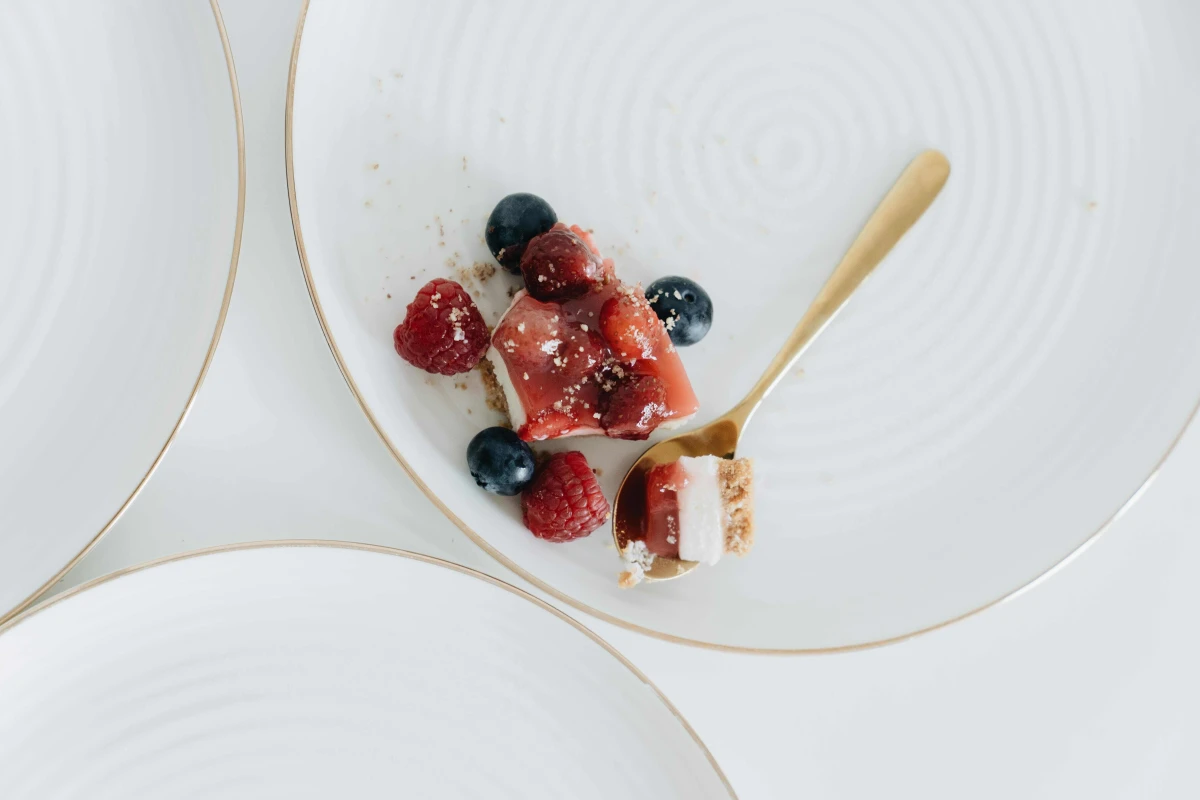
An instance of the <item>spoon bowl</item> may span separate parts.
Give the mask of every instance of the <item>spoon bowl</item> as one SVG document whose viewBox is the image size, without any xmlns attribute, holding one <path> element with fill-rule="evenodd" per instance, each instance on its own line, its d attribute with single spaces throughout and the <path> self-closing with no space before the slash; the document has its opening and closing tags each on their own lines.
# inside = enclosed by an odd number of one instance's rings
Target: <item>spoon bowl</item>
<svg viewBox="0 0 1200 800">
<path fill-rule="evenodd" d="M 929 149 L 915 158 L 904 170 L 867 222 L 769 366 L 745 398 L 727 413 L 704 426 L 660 442 L 648 449 L 626 474 L 615 497 L 613 507 L 613 535 L 617 548 L 623 552 L 629 542 L 644 538 L 646 476 L 655 466 L 672 463 L 680 458 L 713 455 L 734 459 L 740 438 L 757 408 L 867 277 L 932 204 L 949 178 L 950 166 L 945 154 Z M 651 581 L 671 580 L 691 572 L 699 563 L 658 556 L 645 571 L 644 579 Z"/>
</svg>

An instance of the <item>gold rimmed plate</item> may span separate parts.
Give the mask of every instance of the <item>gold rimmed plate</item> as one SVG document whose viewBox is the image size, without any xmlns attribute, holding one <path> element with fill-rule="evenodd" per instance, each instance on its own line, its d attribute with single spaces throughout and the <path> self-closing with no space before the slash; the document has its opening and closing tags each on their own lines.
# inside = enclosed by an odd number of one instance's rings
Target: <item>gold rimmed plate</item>
<svg viewBox="0 0 1200 800">
<path fill-rule="evenodd" d="M 1180 33 L 1200 30 L 1200 18 L 1170 3 L 1128 4 L 1085 16 L 1068 0 L 1034 4 L 699 3 L 692 7 L 603 2 L 568 8 L 534 4 L 520 19 L 498 7 L 451 2 L 436 6 L 312 0 L 298 32 L 289 86 L 287 152 L 294 228 L 314 307 L 351 390 L 394 455 L 445 513 L 494 557 L 555 597 L 609 621 L 671 640 L 738 650 L 803 653 L 869 646 L 939 627 L 1010 596 L 1079 551 L 1135 497 L 1179 438 L 1200 398 L 1200 318 L 1191 311 L 1200 275 L 1188 267 L 1200 237 L 1190 222 L 1200 191 L 1185 180 L 1200 158 L 1192 143 L 1200 110 L 1187 88 L 1200 73 Z M 479 377 L 437 379 L 414 370 L 392 353 L 390 334 L 417 287 L 433 276 L 465 276 L 490 322 L 504 310 L 512 282 L 501 274 L 480 285 L 473 267 L 491 262 L 481 234 L 494 202 L 511 191 L 532 191 L 548 199 L 562 220 L 587 226 L 630 282 L 681 273 L 705 286 L 717 308 L 711 333 L 682 356 L 702 403 L 698 425 L 729 409 L 753 384 L 893 179 L 916 154 L 931 147 L 945 151 L 956 172 L 938 201 L 765 403 L 738 452 L 756 459 L 759 530 L 755 552 L 679 581 L 622 592 L 608 530 L 563 547 L 535 540 L 521 527 L 517 503 L 480 493 L 466 472 L 462 452 L 473 433 L 497 419 L 485 406 Z M 643 448 L 615 441 L 573 440 L 550 447 L 583 449 L 609 494 Z M 1135 45 L 1126 34 L 1135 23 L 1149 46 Z M 1154 84 L 1127 78 L 1154 72 Z"/>
<path fill-rule="evenodd" d="M 58 797 L 83 787 L 93 796 L 165 796 L 313 797 L 356 796 L 587 798 L 675 798 L 727 800 L 736 796 L 709 752 L 680 714 L 632 664 L 587 628 L 542 601 L 488 576 L 425 556 L 366 545 L 296 541 L 237 545 L 178 555 L 99 578 L 0 627 L 0 762 L 0 796 Z"/>
<path fill-rule="evenodd" d="M 233 61 L 217 4 L 209 0 L 157 3 L 72 5 L 16 0 L 0 7 L 0 172 L 0 398 L 0 620 L 20 610 L 66 572 L 113 524 L 148 479 L 180 427 L 213 355 L 229 303 L 240 245 L 245 191 L 244 143 Z"/>
</svg>

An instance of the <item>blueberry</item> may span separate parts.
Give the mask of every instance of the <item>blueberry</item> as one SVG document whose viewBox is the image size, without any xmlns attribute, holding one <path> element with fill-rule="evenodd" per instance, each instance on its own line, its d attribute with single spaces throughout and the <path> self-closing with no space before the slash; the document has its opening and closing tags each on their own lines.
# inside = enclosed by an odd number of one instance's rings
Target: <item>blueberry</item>
<svg viewBox="0 0 1200 800">
<path fill-rule="evenodd" d="M 519 274 L 521 257 L 528 243 L 536 236 L 546 232 L 557 222 L 557 215 L 546 201 L 535 195 L 527 193 L 515 193 L 504 197 L 494 209 L 488 219 L 485 234 L 487 245 L 499 263 L 511 272 Z"/>
<path fill-rule="evenodd" d="M 659 318 L 666 325 L 672 342 L 677 346 L 693 345 L 703 339 L 710 329 L 713 317 L 713 306 L 710 296 L 695 282 L 679 276 L 670 276 L 655 281 L 646 290 L 646 296 Z"/>
<path fill-rule="evenodd" d="M 499 427 L 492 427 L 479 432 L 470 442 L 467 449 L 467 461 L 470 472 L 478 485 L 487 491 L 500 495 L 511 496 L 519 494 L 532 479 L 535 471 L 535 463 L 531 448 L 510 429 Z"/>
</svg>

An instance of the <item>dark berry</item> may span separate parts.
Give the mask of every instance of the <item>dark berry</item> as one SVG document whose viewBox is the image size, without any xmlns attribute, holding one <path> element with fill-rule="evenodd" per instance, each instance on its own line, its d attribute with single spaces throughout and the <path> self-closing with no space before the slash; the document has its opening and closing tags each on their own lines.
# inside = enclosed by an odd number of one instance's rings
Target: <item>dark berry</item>
<svg viewBox="0 0 1200 800">
<path fill-rule="evenodd" d="M 655 312 L 668 331 L 672 342 L 677 346 L 693 345 L 703 339 L 712 325 L 713 309 L 711 298 L 697 283 L 682 277 L 670 276 L 655 281 L 646 291 L 646 296 Z"/>
<path fill-rule="evenodd" d="M 609 519 L 610 509 L 597 480 L 584 455 L 577 451 L 554 454 L 539 467 L 533 481 L 522 493 L 523 523 L 538 538 L 554 542 L 566 542 L 587 536 Z"/>
<path fill-rule="evenodd" d="M 528 445 L 509 429 L 500 427 L 492 427 L 479 432 L 470 442 L 467 449 L 467 462 L 470 473 L 480 487 L 491 493 L 507 496 L 519 494 L 533 479 L 535 468 L 534 456 Z"/>
<path fill-rule="evenodd" d="M 477 365 L 488 348 L 490 337 L 486 324 L 473 300 L 460 284 L 447 279 L 434 279 L 421 288 L 407 308 L 404 321 L 394 330 L 393 341 L 396 352 L 408 362 L 428 372 L 446 375 L 453 375 L 468 372 Z"/>
<path fill-rule="evenodd" d="M 557 221 L 557 216 L 548 203 L 535 195 L 527 193 L 515 193 L 505 197 L 497 204 L 488 219 L 485 234 L 487 245 L 498 262 L 512 273 L 519 273 L 521 259 L 526 247 L 533 238 L 550 230 Z"/>
<path fill-rule="evenodd" d="M 602 396 L 600 401 L 601 423 L 607 436 L 618 439 L 645 440 L 667 418 L 666 391 L 662 382 L 652 375 L 627 375 L 618 381 L 613 389 Z"/>
<path fill-rule="evenodd" d="M 580 297 L 604 280 L 603 261 L 589 247 L 583 238 L 560 223 L 548 232 L 537 236 L 527 246 L 521 258 L 520 267 L 527 291 L 535 298 L 542 301 L 563 301 Z"/>
</svg>

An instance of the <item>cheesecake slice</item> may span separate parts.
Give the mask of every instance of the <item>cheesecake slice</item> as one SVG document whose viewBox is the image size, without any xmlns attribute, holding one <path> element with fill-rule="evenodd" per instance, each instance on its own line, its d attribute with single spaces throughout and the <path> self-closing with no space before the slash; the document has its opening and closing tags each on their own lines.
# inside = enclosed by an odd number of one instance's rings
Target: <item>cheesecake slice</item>
<svg viewBox="0 0 1200 800">
<path fill-rule="evenodd" d="M 682 363 L 666 329 L 654 313 L 639 286 L 625 284 L 615 277 L 608 261 L 601 262 L 585 232 L 558 226 L 545 237 L 578 238 L 580 247 L 597 259 L 595 268 L 574 270 L 586 276 L 586 283 L 577 280 L 566 288 L 551 260 L 536 277 L 554 276 L 552 280 L 538 281 L 531 270 L 526 271 L 526 285 L 539 288 L 519 291 L 494 329 L 486 357 L 491 366 L 490 394 L 502 395 L 512 427 L 524 441 L 538 441 L 585 435 L 602 435 L 625 439 L 645 439 L 658 427 L 674 428 L 690 419 L 700 407 Z M 546 250 L 535 238 L 527 252 L 527 260 Z"/>
</svg>

